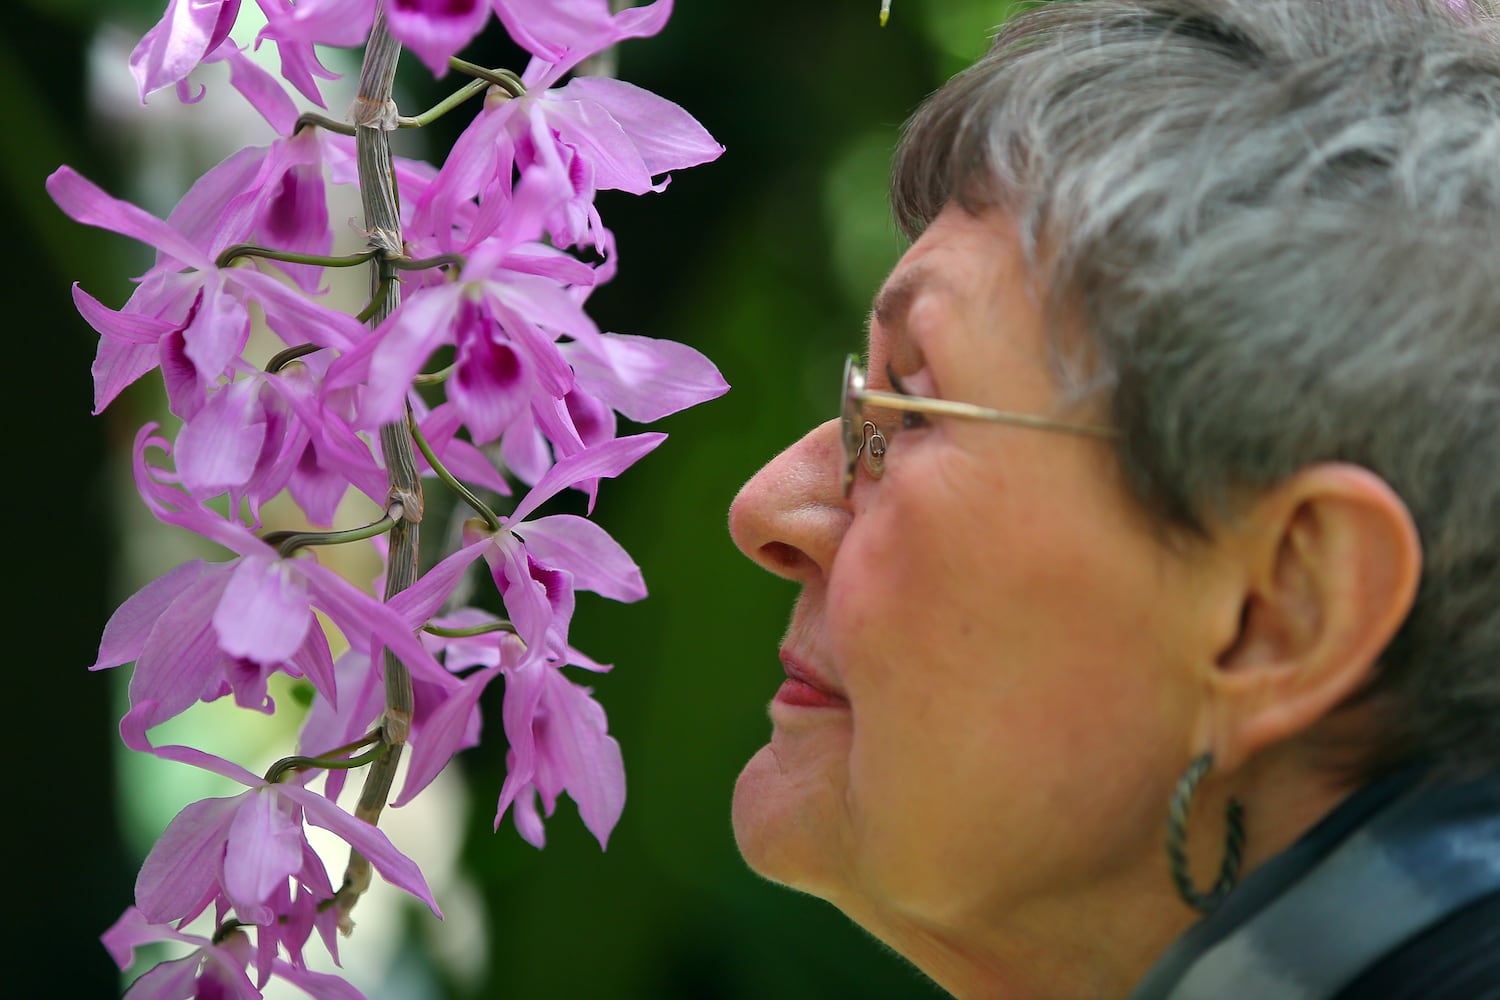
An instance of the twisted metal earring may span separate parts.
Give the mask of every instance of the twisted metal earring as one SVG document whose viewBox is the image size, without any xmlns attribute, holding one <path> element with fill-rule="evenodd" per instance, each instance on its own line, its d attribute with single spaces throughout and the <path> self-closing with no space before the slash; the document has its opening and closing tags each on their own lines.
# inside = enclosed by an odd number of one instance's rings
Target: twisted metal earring
<svg viewBox="0 0 1500 1000">
<path fill-rule="evenodd" d="M 1209 913 L 1218 907 L 1237 881 L 1242 858 L 1244 840 L 1243 807 L 1236 799 L 1230 798 L 1226 810 L 1227 830 L 1224 856 L 1217 879 L 1206 892 L 1200 892 L 1193 883 L 1186 857 L 1186 828 L 1191 802 L 1200 781 L 1213 766 L 1213 754 L 1205 752 L 1193 760 L 1176 785 L 1170 801 L 1166 846 L 1171 874 L 1180 897 L 1190 906 L 1204 913 Z"/>
</svg>

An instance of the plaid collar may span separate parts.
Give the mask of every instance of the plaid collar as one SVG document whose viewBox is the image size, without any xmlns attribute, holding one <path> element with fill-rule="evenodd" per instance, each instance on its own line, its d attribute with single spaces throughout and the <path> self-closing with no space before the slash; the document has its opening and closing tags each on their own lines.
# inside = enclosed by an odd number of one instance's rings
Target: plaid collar
<svg viewBox="0 0 1500 1000">
<path fill-rule="evenodd" d="M 1500 776 L 1459 784 L 1423 783 L 1421 772 L 1405 772 L 1357 791 L 1294 844 L 1248 875 L 1216 911 L 1191 928 L 1159 959 L 1129 1000 L 1221 1000 L 1225 997 L 1275 997 L 1279 1000 L 1328 1000 L 1381 957 L 1466 904 L 1500 891 Z"/>
</svg>

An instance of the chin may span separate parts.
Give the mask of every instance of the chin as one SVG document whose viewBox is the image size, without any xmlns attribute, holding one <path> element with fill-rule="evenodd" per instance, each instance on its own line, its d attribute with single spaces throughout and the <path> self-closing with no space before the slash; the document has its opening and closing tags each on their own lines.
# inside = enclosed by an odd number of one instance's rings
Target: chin
<svg viewBox="0 0 1500 1000">
<path fill-rule="evenodd" d="M 828 774 L 787 769 L 773 743 L 756 752 L 737 779 L 733 798 L 732 819 L 737 846 L 748 867 L 766 879 L 826 899 L 834 898 L 840 883 L 837 861 L 843 840 L 834 821 L 839 817 L 842 783 L 830 781 Z"/>
</svg>

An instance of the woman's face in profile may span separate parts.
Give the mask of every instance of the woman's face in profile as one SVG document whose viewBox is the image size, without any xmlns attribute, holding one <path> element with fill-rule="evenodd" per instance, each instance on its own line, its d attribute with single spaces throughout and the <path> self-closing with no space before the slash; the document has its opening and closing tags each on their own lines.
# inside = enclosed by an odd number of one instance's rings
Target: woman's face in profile
<svg viewBox="0 0 1500 1000">
<path fill-rule="evenodd" d="M 1159 857 L 1164 808 L 1172 782 L 1193 747 L 1194 708 L 1182 630 L 1209 627 L 1187 562 L 1166 554 L 1120 483 L 1107 441 L 946 417 L 903 422 L 899 414 L 866 408 L 889 441 L 882 476 L 859 469 L 849 499 L 842 494 L 839 420 L 819 425 L 762 469 L 742 490 L 730 511 L 733 537 L 747 556 L 802 587 L 780 654 L 788 677 L 771 703 L 772 739 L 746 766 L 735 789 L 733 825 L 749 865 L 767 877 L 827 898 L 880 936 L 883 925 L 968 926 L 1065 914 L 1072 894 L 1136 876 L 1145 857 Z M 976 217 L 950 205 L 903 257 L 878 298 L 869 341 L 869 388 L 900 391 L 1030 414 L 1061 417 L 1047 360 L 1042 311 L 1009 220 L 998 210 Z"/>
</svg>

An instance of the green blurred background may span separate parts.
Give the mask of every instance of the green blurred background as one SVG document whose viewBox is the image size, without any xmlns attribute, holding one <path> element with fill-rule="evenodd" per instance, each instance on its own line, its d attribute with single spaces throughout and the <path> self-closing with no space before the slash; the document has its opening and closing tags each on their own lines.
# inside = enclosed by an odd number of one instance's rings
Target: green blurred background
<svg viewBox="0 0 1500 1000">
<path fill-rule="evenodd" d="M 398 910 L 377 997 L 923 997 L 938 991 L 827 905 L 762 882 L 739 861 L 729 824 L 729 796 L 738 770 L 769 733 L 765 706 L 782 677 L 775 653 L 796 589 L 757 569 L 734 549 L 725 527 L 725 510 L 742 480 L 811 425 L 831 416 L 841 355 L 859 347 L 868 299 L 903 247 L 885 208 L 885 175 L 901 121 L 925 94 L 980 53 L 1011 5 L 997 0 L 896 0 L 890 26 L 877 28 L 878 0 L 763 0 L 755 5 L 683 0 L 663 36 L 625 45 L 620 75 L 684 105 L 728 148 L 719 162 L 680 173 L 662 195 L 602 198 L 603 219 L 618 235 L 621 273 L 590 302 L 602 328 L 684 341 L 711 356 L 734 388 L 728 396 L 660 423 L 671 440 L 623 479 L 605 484 L 598 517 L 641 564 L 652 596 L 629 607 L 581 595 L 572 635 L 578 647 L 617 668 L 594 685 L 626 754 L 629 791 L 624 817 L 602 855 L 565 799 L 549 824 L 546 851 L 526 846 L 508 822 L 490 831 L 504 752 L 491 744 L 459 757 L 463 793 L 450 809 L 457 875 L 447 927 L 414 906 Z M 146 260 L 130 242 L 72 224 L 44 196 L 43 177 L 66 161 L 108 189 L 163 214 L 208 161 L 169 169 L 143 168 L 139 159 L 167 148 L 100 110 L 115 98 L 100 97 L 101 59 L 118 59 L 160 15 L 165 0 L 10 0 L 0 10 L 0 71 L 10 124 L 0 157 L 6 210 L 15 475 L 11 521 L 20 561 L 7 603 L 18 645 L 8 662 L 22 689 L 12 705 L 7 814 L 13 851 L 8 865 L 6 996 L 115 996 L 120 979 L 96 938 L 130 901 L 134 874 L 153 837 L 195 791 L 182 767 L 121 761 L 115 734 L 125 676 L 87 674 L 103 623 L 116 604 L 161 569 L 121 554 L 141 547 L 139 501 L 119 489 L 123 451 L 156 399 L 150 390 L 130 393 L 100 418 L 89 417 L 94 335 L 73 310 L 67 287 L 76 279 L 108 305 L 119 306 Z M 495 33 L 479 39 L 465 54 L 493 66 L 514 51 Z M 440 89 L 414 65 L 402 81 L 414 104 L 428 104 Z M 162 93 L 147 112 L 182 111 Z M 485 704 L 497 719 L 499 684 Z"/>
</svg>

